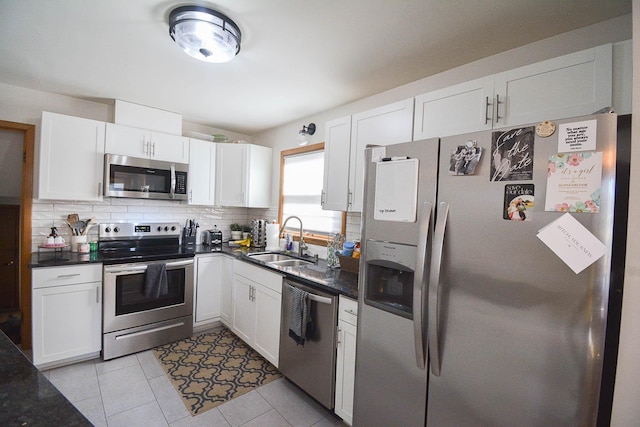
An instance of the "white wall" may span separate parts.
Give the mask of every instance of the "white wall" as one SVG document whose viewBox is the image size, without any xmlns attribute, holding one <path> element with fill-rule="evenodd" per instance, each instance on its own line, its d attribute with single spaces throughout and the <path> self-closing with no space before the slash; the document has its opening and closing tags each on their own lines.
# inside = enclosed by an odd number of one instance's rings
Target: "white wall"
<svg viewBox="0 0 640 427">
<path fill-rule="evenodd" d="M 640 115 L 636 114 L 640 111 L 640 45 L 636 42 L 633 47 L 633 105 L 631 170 L 630 177 L 629 218 L 624 290 L 619 352 L 611 427 L 625 427 L 640 424 L 640 407 L 639 403 L 640 389 L 640 264 L 637 255 L 640 251 L 640 225 L 637 220 L 640 216 Z M 640 0 L 633 0 L 633 35 L 635 40 L 640 40 Z"/>
</svg>

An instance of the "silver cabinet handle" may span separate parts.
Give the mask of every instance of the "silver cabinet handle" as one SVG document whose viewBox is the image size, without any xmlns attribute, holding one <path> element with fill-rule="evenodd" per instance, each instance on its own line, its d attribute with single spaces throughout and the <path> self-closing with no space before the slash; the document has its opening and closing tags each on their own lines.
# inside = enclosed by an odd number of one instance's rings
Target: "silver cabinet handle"
<svg viewBox="0 0 640 427">
<path fill-rule="evenodd" d="M 495 123 L 499 123 L 500 119 L 505 117 L 501 117 L 499 114 L 499 112 L 500 104 L 504 104 L 504 101 L 501 102 L 497 93 L 496 95 L 496 103 L 495 114 L 496 116 Z"/>
<path fill-rule="evenodd" d="M 80 273 L 76 273 L 72 274 L 58 275 L 57 278 L 59 279 L 72 278 L 70 277 L 80 276 Z"/>
<path fill-rule="evenodd" d="M 325 202 L 325 193 L 324 188 L 321 192 L 321 206 L 324 206 Z"/>
<path fill-rule="evenodd" d="M 440 294 L 440 276 L 442 264 L 442 256 L 444 244 L 445 233 L 449 210 L 449 204 L 445 202 L 441 202 L 438 206 L 437 215 L 437 221 L 434 234 L 434 241 L 432 247 L 432 252 L 429 283 L 428 308 L 428 340 L 431 370 L 434 376 L 440 376 L 441 361 L 440 357 L 439 340 L 439 318 L 440 302 L 439 298 Z"/>
<path fill-rule="evenodd" d="M 100 288 L 98 285 L 96 288 L 96 304 L 99 304 L 100 302 Z"/>
<path fill-rule="evenodd" d="M 102 189 L 103 187 L 101 182 L 98 182 L 98 196 L 102 196 Z"/>
<path fill-rule="evenodd" d="M 338 338 L 336 343 L 336 347 L 339 347 L 342 341 L 342 331 L 339 325 L 337 328 L 338 336 Z"/>
<path fill-rule="evenodd" d="M 353 310 L 349 309 L 346 309 L 345 312 L 351 314 L 355 316 L 357 316 L 357 312 Z"/>
<path fill-rule="evenodd" d="M 425 298 L 426 294 L 425 289 L 425 270 L 427 266 L 426 260 L 429 234 L 429 230 L 432 207 L 432 203 L 428 202 L 424 202 L 420 211 L 416 265 L 413 287 L 413 317 L 414 343 L 417 368 L 424 369 L 426 364 L 426 353 L 424 323 Z"/>
<path fill-rule="evenodd" d="M 489 102 L 489 97 L 487 96 L 485 100 L 485 119 L 484 123 L 487 124 L 491 119 L 489 116 L 489 106 L 491 106 L 493 104 Z"/>
</svg>

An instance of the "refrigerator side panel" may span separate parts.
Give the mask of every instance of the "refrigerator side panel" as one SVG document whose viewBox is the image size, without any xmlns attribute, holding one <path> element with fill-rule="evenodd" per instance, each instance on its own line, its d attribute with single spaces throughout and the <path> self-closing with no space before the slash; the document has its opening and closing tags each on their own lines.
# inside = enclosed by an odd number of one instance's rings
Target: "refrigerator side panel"
<svg viewBox="0 0 640 427">
<path fill-rule="evenodd" d="M 533 179 L 514 181 L 490 181 L 492 154 L 492 133 L 488 132 L 445 138 L 441 142 L 438 202 L 449 202 L 449 216 L 446 228 L 440 282 L 439 338 L 441 362 L 441 376 L 430 375 L 427 417 L 427 426 L 505 426 L 594 425 L 597 408 L 606 317 L 615 177 L 615 115 L 597 116 L 597 151 L 604 153 L 600 213 L 571 213 L 575 218 L 609 248 L 604 257 L 577 275 L 536 237 L 539 230 L 565 213 L 545 211 L 548 157 L 558 152 L 558 132 L 546 138 L 535 136 L 533 156 Z M 473 139 L 484 151 L 474 175 L 453 176 L 447 173 L 451 153 Z M 533 184 L 535 204 L 525 210 L 526 221 L 509 220 L 505 198 L 506 185 Z M 557 124 L 595 119 L 592 117 L 557 121 Z"/>
</svg>

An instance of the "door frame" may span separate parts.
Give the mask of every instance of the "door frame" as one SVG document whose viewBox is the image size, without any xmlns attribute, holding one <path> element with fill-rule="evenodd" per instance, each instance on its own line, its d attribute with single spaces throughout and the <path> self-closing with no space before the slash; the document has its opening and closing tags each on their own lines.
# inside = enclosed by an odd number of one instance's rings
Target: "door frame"
<svg viewBox="0 0 640 427">
<path fill-rule="evenodd" d="M 20 240 L 19 263 L 20 291 L 20 308 L 22 313 L 21 336 L 21 346 L 23 350 L 31 349 L 32 344 L 31 323 L 31 272 L 29 265 L 31 256 L 32 234 L 32 209 L 35 129 L 35 125 L 26 124 L 0 120 L 0 130 L 18 131 L 23 133 L 23 141 L 22 145 L 23 151 L 22 180 L 20 219 Z"/>
</svg>

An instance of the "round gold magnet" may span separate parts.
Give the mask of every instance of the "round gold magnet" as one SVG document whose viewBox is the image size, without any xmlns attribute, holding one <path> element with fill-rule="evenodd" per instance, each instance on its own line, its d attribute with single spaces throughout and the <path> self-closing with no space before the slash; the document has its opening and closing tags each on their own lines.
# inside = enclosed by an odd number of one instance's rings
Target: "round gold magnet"
<svg viewBox="0 0 640 427">
<path fill-rule="evenodd" d="M 550 136 L 554 134 L 556 130 L 556 126 L 554 122 L 550 121 L 544 121 L 539 123 L 536 127 L 536 134 L 541 137 L 545 138 Z"/>
</svg>

